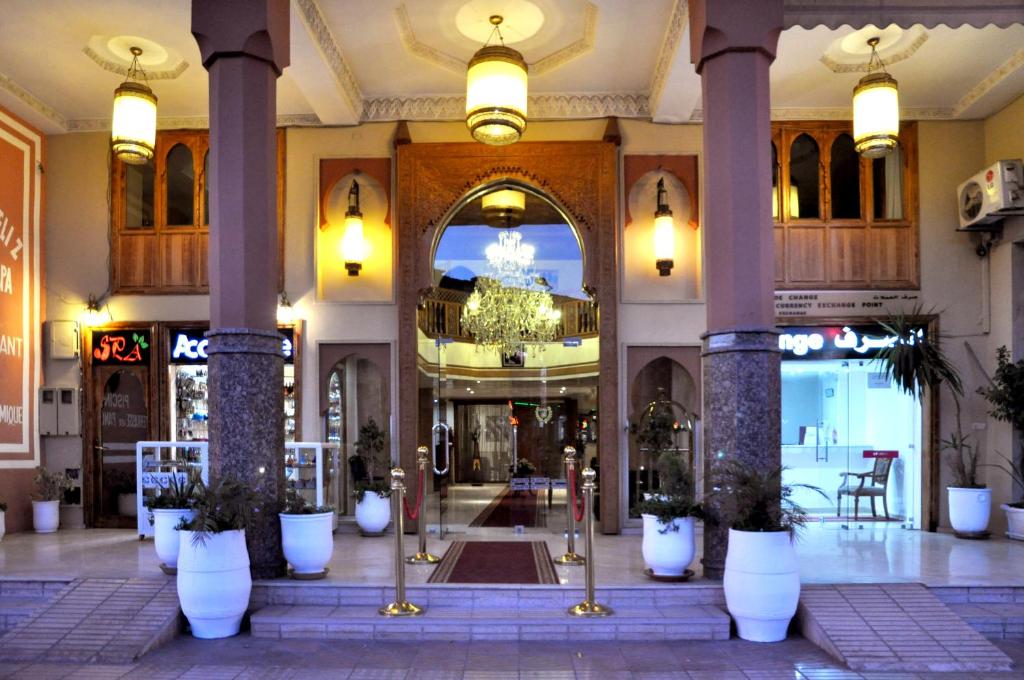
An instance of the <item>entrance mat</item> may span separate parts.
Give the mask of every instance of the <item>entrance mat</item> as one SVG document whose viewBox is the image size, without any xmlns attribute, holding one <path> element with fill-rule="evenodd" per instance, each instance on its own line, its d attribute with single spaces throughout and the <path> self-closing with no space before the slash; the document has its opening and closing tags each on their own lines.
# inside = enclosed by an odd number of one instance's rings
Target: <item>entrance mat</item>
<svg viewBox="0 0 1024 680">
<path fill-rule="evenodd" d="M 469 525 L 473 527 L 497 527 L 512 528 L 518 525 L 525 527 L 546 527 L 546 518 L 542 509 L 547 494 L 527 491 L 512 491 L 508 487 L 490 503 Z"/>
<path fill-rule="evenodd" d="M 525 584 L 557 584 L 558 580 L 546 543 L 542 541 L 456 541 L 448 549 L 430 577 L 427 583 Z"/>
</svg>

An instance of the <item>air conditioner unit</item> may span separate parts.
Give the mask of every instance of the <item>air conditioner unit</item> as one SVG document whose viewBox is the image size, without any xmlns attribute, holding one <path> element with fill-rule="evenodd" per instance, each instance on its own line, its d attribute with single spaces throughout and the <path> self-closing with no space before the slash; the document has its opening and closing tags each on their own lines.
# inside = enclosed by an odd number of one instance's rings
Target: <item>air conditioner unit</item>
<svg viewBox="0 0 1024 680">
<path fill-rule="evenodd" d="M 959 185 L 957 192 L 960 230 L 991 230 L 991 224 L 1011 215 L 1024 215 L 1024 170 L 1021 159 L 999 161 Z"/>
</svg>

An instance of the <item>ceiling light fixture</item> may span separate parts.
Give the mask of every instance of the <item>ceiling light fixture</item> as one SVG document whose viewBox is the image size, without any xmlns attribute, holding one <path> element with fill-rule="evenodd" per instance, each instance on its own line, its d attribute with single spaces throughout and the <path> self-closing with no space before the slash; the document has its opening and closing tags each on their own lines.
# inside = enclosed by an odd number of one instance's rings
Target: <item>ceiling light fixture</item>
<svg viewBox="0 0 1024 680">
<path fill-rule="evenodd" d="M 116 89 L 114 95 L 111 142 L 112 148 L 117 158 L 126 163 L 136 165 L 144 164 L 153 158 L 155 146 L 157 108 L 157 98 L 148 85 L 148 80 L 144 70 L 139 64 L 139 57 L 143 51 L 138 47 L 131 47 L 130 51 L 133 57 L 124 82 Z"/>
<path fill-rule="evenodd" d="M 363 217 L 360 208 L 360 188 L 357 181 L 353 179 L 348 196 L 348 207 L 345 214 L 344 231 L 340 246 L 341 255 L 349 276 L 358 276 L 369 250 L 364 234 Z"/>
<path fill-rule="evenodd" d="M 860 80 L 853 93 L 853 123 L 855 147 L 858 153 L 867 158 L 876 158 L 889 154 L 896 146 L 898 141 L 899 119 L 898 83 L 885 70 L 876 48 L 880 41 L 879 37 L 872 37 L 867 42 L 872 49 L 868 64 L 868 73 Z"/>
<path fill-rule="evenodd" d="M 525 130 L 527 117 L 528 67 L 521 53 L 505 45 L 500 29 L 504 17 L 492 14 L 490 21 L 494 28 L 487 42 L 470 60 L 467 71 L 466 123 L 474 139 L 487 145 L 507 145 L 518 141 Z M 500 45 L 489 45 L 490 41 L 497 35 Z"/>
<path fill-rule="evenodd" d="M 523 191 L 512 189 L 500 189 L 486 194 L 481 198 L 482 213 L 485 224 L 491 227 L 503 229 L 515 228 L 521 225 L 525 211 L 526 195 Z"/>
<path fill-rule="evenodd" d="M 654 250 L 656 261 L 656 267 L 661 277 L 669 276 L 674 265 L 675 233 L 673 214 L 667 203 L 667 192 L 664 185 L 664 178 L 659 178 L 657 185 L 657 206 L 655 214 L 654 233 Z"/>
</svg>

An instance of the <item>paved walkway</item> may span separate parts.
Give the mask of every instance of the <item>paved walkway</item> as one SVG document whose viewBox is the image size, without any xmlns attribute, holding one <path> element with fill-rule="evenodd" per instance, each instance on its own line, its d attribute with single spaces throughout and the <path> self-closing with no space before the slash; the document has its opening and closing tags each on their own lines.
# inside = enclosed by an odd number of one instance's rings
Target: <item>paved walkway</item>
<svg viewBox="0 0 1024 680">
<path fill-rule="evenodd" d="M 429 642 L 419 643 L 294 640 L 281 641 L 259 640 L 244 635 L 220 641 L 202 641 L 182 637 L 146 656 L 143 663 L 131 665 L 0 664 L 0 678 L 110 680 L 117 678 L 223 680 L 296 678 L 301 680 L 412 679 L 416 678 L 501 680 L 522 678 L 608 680 L 838 680 L 865 678 L 876 680 L 935 680 L 1024 679 L 1023 672 L 991 673 L 854 673 L 842 667 L 810 642 L 797 638 L 772 645 L 733 640 L 717 642 L 609 642 L 587 643 L 559 642 Z M 1018 669 L 1024 669 L 1024 642 L 999 642 L 1000 647 L 1014 659 Z"/>
</svg>

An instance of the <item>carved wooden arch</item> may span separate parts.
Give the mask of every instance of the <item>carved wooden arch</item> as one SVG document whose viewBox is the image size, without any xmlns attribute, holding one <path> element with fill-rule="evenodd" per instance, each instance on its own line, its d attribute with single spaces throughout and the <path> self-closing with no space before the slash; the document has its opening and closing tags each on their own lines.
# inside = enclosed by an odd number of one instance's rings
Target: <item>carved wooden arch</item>
<svg viewBox="0 0 1024 680">
<path fill-rule="evenodd" d="M 397 270 L 399 330 L 399 398 L 398 431 L 401 466 L 413 469 L 417 442 L 418 395 L 416 309 L 421 293 L 432 285 L 432 264 L 429 260 L 435 235 L 467 193 L 504 178 L 520 181 L 553 198 L 572 220 L 586 255 L 584 279 L 594 289 L 599 305 L 600 340 L 599 428 L 601 519 L 604 533 L 619 532 L 618 377 L 616 231 L 617 207 L 617 148 L 613 143 L 600 141 L 520 143 L 505 147 L 491 147 L 474 143 L 438 143 L 404 144 L 397 148 L 397 215 L 398 231 Z"/>
</svg>

